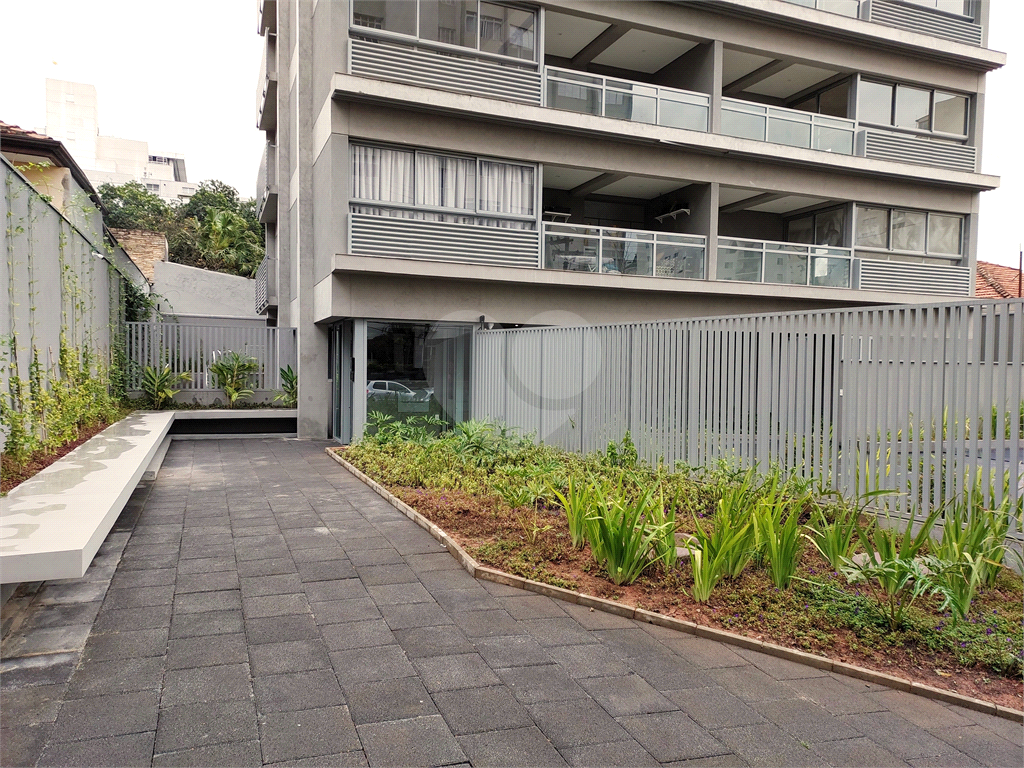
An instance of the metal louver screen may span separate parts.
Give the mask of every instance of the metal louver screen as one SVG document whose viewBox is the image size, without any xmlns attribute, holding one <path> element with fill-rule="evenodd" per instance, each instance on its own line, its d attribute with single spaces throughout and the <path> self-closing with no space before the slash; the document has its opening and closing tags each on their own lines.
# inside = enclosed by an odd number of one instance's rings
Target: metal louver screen
<svg viewBox="0 0 1024 768">
<path fill-rule="evenodd" d="M 924 264 L 911 264 L 868 259 L 860 259 L 860 289 L 957 296 L 968 296 L 970 292 L 970 269 L 966 267 L 943 267 Z"/>
<path fill-rule="evenodd" d="M 871 158 L 939 167 L 969 172 L 974 172 L 976 168 L 976 148 L 971 146 L 925 140 L 914 136 L 906 136 L 868 129 L 864 131 L 864 156 Z"/>
<path fill-rule="evenodd" d="M 870 0 L 870 21 L 881 24 L 978 46 L 982 44 L 982 27 L 968 19 L 962 19 L 927 8 L 917 7 L 892 0 Z"/>
</svg>

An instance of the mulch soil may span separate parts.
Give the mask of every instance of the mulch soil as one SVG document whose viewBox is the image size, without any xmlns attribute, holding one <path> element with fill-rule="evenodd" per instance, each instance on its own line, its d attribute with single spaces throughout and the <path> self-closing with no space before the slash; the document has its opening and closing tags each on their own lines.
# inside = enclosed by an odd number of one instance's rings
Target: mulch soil
<svg viewBox="0 0 1024 768">
<path fill-rule="evenodd" d="M 78 439 L 67 443 L 54 451 L 50 452 L 39 451 L 34 453 L 22 464 L 17 463 L 7 455 L 0 457 L 2 468 L 0 475 L 0 492 L 7 493 L 20 484 L 29 479 L 79 446 L 109 426 L 105 421 L 88 427 L 81 427 Z"/>
</svg>

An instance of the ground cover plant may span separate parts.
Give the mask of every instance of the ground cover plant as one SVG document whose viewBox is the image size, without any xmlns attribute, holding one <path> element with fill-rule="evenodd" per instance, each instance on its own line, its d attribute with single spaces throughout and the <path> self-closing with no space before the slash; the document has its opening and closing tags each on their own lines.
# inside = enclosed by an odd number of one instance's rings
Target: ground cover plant
<svg viewBox="0 0 1024 768">
<path fill-rule="evenodd" d="M 605 451 L 583 456 L 544 445 L 497 425 L 469 421 L 447 431 L 436 419 L 421 417 L 399 423 L 382 414 L 371 414 L 367 438 L 344 450 L 344 457 L 454 536 L 480 562 L 514 574 L 861 665 L 1021 709 L 1024 632 L 1021 578 L 1004 564 L 1013 554 L 1002 544 L 1010 516 L 1020 515 L 1020 508 L 984 509 L 980 494 L 970 494 L 956 506 L 937 510 L 919 526 L 881 525 L 864 512 L 872 499 L 841 499 L 818 484 L 774 469 L 761 474 L 722 466 L 699 469 L 650 466 L 639 460 L 628 435 Z"/>
</svg>

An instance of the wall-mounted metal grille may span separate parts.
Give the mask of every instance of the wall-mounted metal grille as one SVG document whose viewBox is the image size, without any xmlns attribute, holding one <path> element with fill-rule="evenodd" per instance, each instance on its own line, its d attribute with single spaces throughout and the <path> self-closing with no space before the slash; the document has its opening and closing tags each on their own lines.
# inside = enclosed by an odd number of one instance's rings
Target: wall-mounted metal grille
<svg viewBox="0 0 1024 768">
<path fill-rule="evenodd" d="M 970 295 L 970 269 L 966 267 L 956 267 L 896 262 L 872 259 L 859 259 L 860 289 L 908 293 L 959 296 L 964 297 Z"/>
<path fill-rule="evenodd" d="M 468 57 L 399 45 L 373 40 L 354 38 L 350 40 L 351 74 L 387 80 L 391 80 L 423 86 L 537 104 L 541 103 L 541 74 L 535 70 Z"/>
<path fill-rule="evenodd" d="M 263 313 L 269 307 L 269 266 L 270 260 L 265 256 L 258 268 L 255 277 L 254 296 L 255 294 L 255 313 L 258 315 Z"/>
<path fill-rule="evenodd" d="M 869 129 L 863 129 L 858 136 L 858 154 L 875 159 L 932 166 L 970 172 L 975 172 L 977 163 L 977 147 L 937 141 L 913 135 L 905 135 Z"/>
<path fill-rule="evenodd" d="M 540 328 L 475 332 L 473 358 L 473 418 L 496 419 L 566 449 L 583 452 L 600 450 L 629 431 L 643 459 L 670 465 L 713 466 L 721 459 L 742 467 L 779 465 L 853 496 L 878 488 L 900 492 L 883 501 L 901 515 L 940 505 L 977 483 L 992 504 L 1007 495 L 1018 504 L 1024 495 L 1024 299 L 992 302 L 976 301 L 886 308 L 685 320 L 575 328 Z M 1024 540 L 1016 523 L 1010 535 Z"/>
<path fill-rule="evenodd" d="M 982 44 L 983 31 L 981 26 L 970 19 L 913 4 L 900 2 L 896 0 L 869 0 L 868 20 L 881 24 L 979 46 Z"/>
<path fill-rule="evenodd" d="M 500 266 L 537 268 L 539 264 L 539 236 L 537 231 L 391 217 L 368 214 L 351 213 L 350 217 L 351 225 L 351 253 L 356 255 L 424 259 L 433 261 Z"/>
</svg>

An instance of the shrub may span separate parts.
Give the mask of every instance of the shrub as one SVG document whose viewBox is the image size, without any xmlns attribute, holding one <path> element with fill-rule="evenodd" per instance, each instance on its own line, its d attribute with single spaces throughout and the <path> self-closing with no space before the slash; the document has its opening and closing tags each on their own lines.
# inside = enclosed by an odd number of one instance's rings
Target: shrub
<svg viewBox="0 0 1024 768">
<path fill-rule="evenodd" d="M 773 504 L 763 502 L 759 504 L 754 514 L 754 526 L 759 532 L 764 557 L 768 562 L 770 575 L 775 586 L 781 590 L 789 587 L 796 570 L 800 553 L 799 510 L 790 508 L 786 501 L 778 501 Z M 780 520 L 788 508 L 788 515 L 784 523 Z"/>
<path fill-rule="evenodd" d="M 294 372 L 290 365 L 280 369 L 280 376 L 282 384 L 282 391 L 275 395 L 274 402 L 281 402 L 287 407 L 294 407 L 297 405 L 298 391 L 298 374 Z"/>
<path fill-rule="evenodd" d="M 631 500 L 620 483 L 616 489 L 609 491 L 595 487 L 598 499 L 597 512 L 588 518 L 592 523 L 587 530 L 592 550 L 615 585 L 632 584 L 643 571 L 655 562 L 650 556 L 652 545 L 665 526 L 650 525 L 644 521 L 649 517 L 654 501 L 654 488 L 648 489 L 639 499 Z"/>
<path fill-rule="evenodd" d="M 256 358 L 232 351 L 223 354 L 208 367 L 213 375 L 217 386 L 223 390 L 228 399 L 229 407 L 233 408 L 238 401 L 246 400 L 252 397 L 255 392 L 249 388 L 252 377 L 259 369 L 259 363 Z"/>
<path fill-rule="evenodd" d="M 169 402 L 180 391 L 172 388 L 182 381 L 191 381 L 191 373 L 185 372 L 176 374 L 172 373 L 170 365 L 165 365 L 160 369 L 150 366 L 146 366 L 143 372 L 142 383 L 142 389 L 150 402 L 157 409 L 162 408 L 165 402 Z"/>
<path fill-rule="evenodd" d="M 567 488 L 564 494 L 549 484 L 549 491 L 558 499 L 566 515 L 572 546 L 579 549 L 586 543 L 586 520 L 593 507 L 594 501 L 594 494 L 591 487 L 588 483 L 576 481 L 571 475 L 567 480 Z"/>
</svg>

